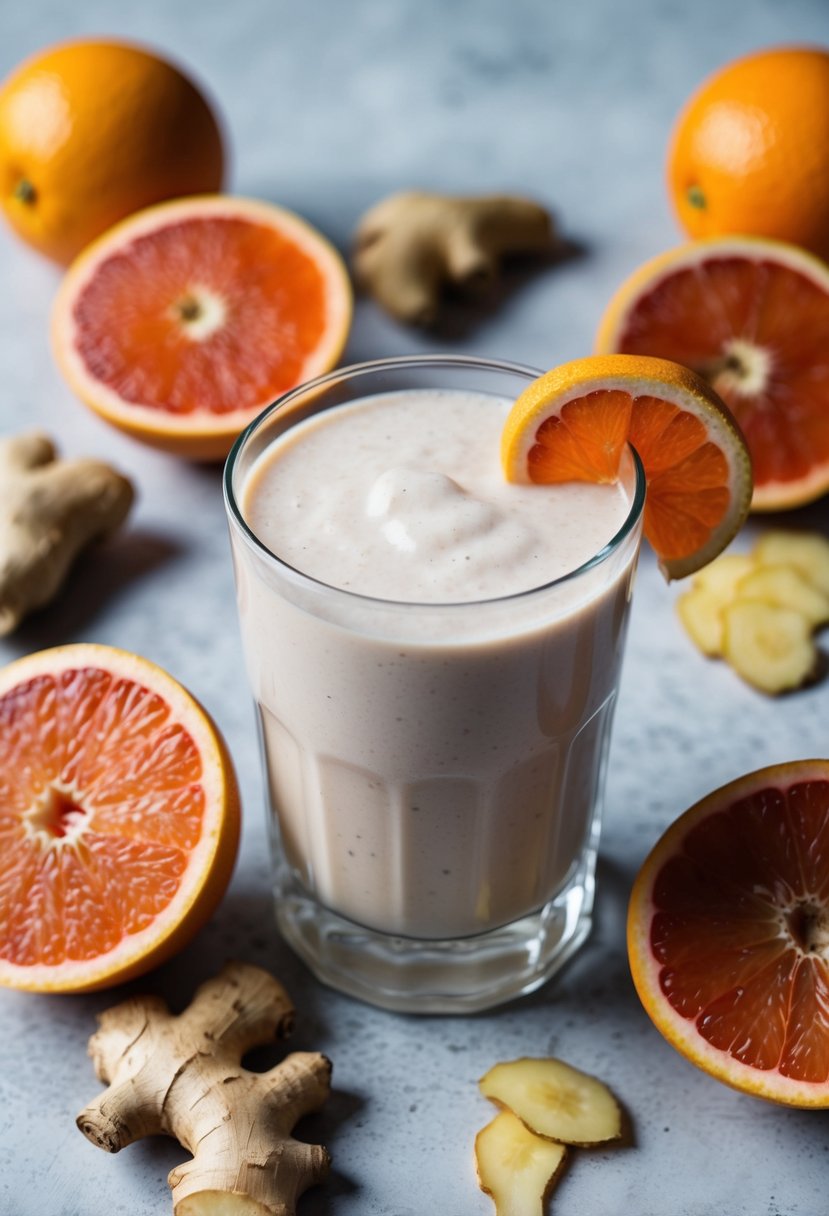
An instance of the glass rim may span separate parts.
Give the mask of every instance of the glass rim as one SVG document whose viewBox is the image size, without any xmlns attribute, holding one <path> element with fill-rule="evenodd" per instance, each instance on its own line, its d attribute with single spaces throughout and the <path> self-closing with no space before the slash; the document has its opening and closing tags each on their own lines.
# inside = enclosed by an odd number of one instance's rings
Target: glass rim
<svg viewBox="0 0 829 1216">
<path fill-rule="evenodd" d="M 605 562 L 617 551 L 634 530 L 642 516 L 646 491 L 646 478 L 640 457 L 632 445 L 627 445 L 634 465 L 635 487 L 626 517 L 619 529 L 600 550 L 575 569 L 546 582 L 518 592 L 472 600 L 416 601 L 374 596 L 332 585 L 292 565 L 269 549 L 248 524 L 242 512 L 233 487 L 233 475 L 243 451 L 259 430 L 279 411 L 298 398 L 344 380 L 353 380 L 373 373 L 423 367 L 505 373 L 523 377 L 530 383 L 544 373 L 530 365 L 473 356 L 439 354 L 394 356 L 351 364 L 303 382 L 279 396 L 248 424 L 235 440 L 226 460 L 223 473 L 223 495 L 227 517 L 242 539 L 268 565 L 304 585 L 309 585 L 324 594 L 391 610 L 415 609 L 421 612 L 459 610 L 488 605 L 502 605 L 528 599 L 577 580 Z"/>
</svg>

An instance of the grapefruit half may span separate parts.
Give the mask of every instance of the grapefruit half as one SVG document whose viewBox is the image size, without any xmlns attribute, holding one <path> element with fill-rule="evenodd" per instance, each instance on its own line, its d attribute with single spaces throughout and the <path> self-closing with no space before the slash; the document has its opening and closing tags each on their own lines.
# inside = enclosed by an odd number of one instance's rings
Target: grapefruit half
<svg viewBox="0 0 829 1216">
<path fill-rule="evenodd" d="M 716 1078 L 748 1093 L 792 1106 L 829 1107 L 829 760 L 812 760 L 767 767 L 728 784 L 697 803 L 669 827 L 645 861 L 635 881 L 628 914 L 628 951 L 634 982 L 646 1011 L 666 1039 L 692 1062 Z"/>
<path fill-rule="evenodd" d="M 0 670 L 0 983 L 25 990 L 77 992 L 105 987 L 141 974 L 178 951 L 207 920 L 223 894 L 233 870 L 239 835 L 239 800 L 232 764 L 218 731 L 201 707 L 174 679 L 147 660 L 106 646 L 78 643 L 32 654 Z"/>
<path fill-rule="evenodd" d="M 725 237 L 692 242 L 648 261 L 624 282 L 608 305 L 596 338 L 596 351 L 655 356 L 684 364 L 707 380 L 731 410 L 746 439 L 754 470 L 753 511 L 793 508 L 822 496 L 829 488 L 829 267 L 811 254 L 782 242 L 750 237 Z"/>
<path fill-rule="evenodd" d="M 295 214 L 268 203 L 209 194 L 162 204 L 137 213 L 105 233 L 76 259 L 63 281 L 53 313 L 53 345 L 58 363 L 74 393 L 104 419 L 139 440 L 196 461 L 224 458 L 237 435 L 262 409 L 287 390 L 334 367 L 346 342 L 352 313 L 352 290 L 343 259 L 322 235 Z"/>
</svg>

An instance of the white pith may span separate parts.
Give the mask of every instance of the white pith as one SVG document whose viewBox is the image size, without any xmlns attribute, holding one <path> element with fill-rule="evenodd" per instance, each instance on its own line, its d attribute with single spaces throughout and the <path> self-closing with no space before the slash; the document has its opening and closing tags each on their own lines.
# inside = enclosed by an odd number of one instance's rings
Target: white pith
<svg viewBox="0 0 829 1216">
<path fill-rule="evenodd" d="M 175 302 L 170 311 L 171 318 L 180 325 L 182 335 L 191 341 L 198 342 L 206 341 L 222 328 L 227 318 L 227 306 L 222 296 L 203 284 L 194 284 L 188 286 L 183 296 Z M 195 319 L 189 319 L 186 314 L 186 309 L 191 306 L 198 310 Z"/>
<path fill-rule="evenodd" d="M 65 826 L 62 836 L 56 835 L 51 825 L 52 816 L 50 805 L 53 792 L 62 795 L 78 806 L 82 805 L 84 795 L 59 781 L 52 781 L 39 799 L 23 816 L 24 831 L 29 839 L 37 843 L 42 850 L 75 847 L 83 835 L 89 819 L 85 816 L 79 816 L 71 823 Z"/>
<path fill-rule="evenodd" d="M 767 388 L 773 365 L 771 353 L 767 349 L 741 338 L 734 338 L 725 343 L 723 350 L 723 359 L 710 377 L 710 381 L 717 393 L 728 392 L 748 397 L 758 396 Z M 709 378 L 707 369 L 704 374 Z"/>
</svg>

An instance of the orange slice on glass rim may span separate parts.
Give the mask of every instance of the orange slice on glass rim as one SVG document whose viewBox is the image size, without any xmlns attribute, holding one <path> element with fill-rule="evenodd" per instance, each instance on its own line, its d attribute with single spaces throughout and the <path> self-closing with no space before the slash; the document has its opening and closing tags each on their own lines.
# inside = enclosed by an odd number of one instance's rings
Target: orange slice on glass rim
<svg viewBox="0 0 829 1216">
<path fill-rule="evenodd" d="M 694 241 L 647 261 L 622 284 L 608 306 L 597 335 L 595 350 L 661 357 L 684 364 L 701 374 L 728 405 L 745 437 L 752 458 L 754 477 L 753 509 L 759 511 L 793 508 L 822 496 L 829 488 L 829 266 L 795 246 L 767 239 L 735 236 Z"/>
<path fill-rule="evenodd" d="M 173 678 L 143 658 L 101 645 L 74 644 L 32 654 L 0 670 L 0 984 L 36 991 L 77 992 L 106 987 L 143 973 L 180 949 L 206 921 L 222 897 L 233 870 L 239 835 L 239 805 L 235 776 L 225 745 L 205 711 Z"/>
<path fill-rule="evenodd" d="M 610 483 L 617 479 L 626 444 L 633 446 L 642 462 L 647 482 L 643 530 L 659 558 L 662 571 L 668 579 L 686 577 L 712 560 L 729 543 L 747 517 L 752 491 L 751 463 L 744 439 L 724 403 L 703 379 L 679 364 L 653 358 L 612 355 L 587 357 L 560 366 L 539 377 L 517 398 L 502 432 L 502 464 L 508 481 L 547 484 L 574 481 Z"/>
<path fill-rule="evenodd" d="M 634 884 L 628 916 L 628 951 L 635 986 L 646 1011 L 665 1038 L 694 1064 L 723 1082 L 751 1094 L 793 1106 L 829 1107 L 829 760 L 798 761 L 762 769 L 726 785 L 692 807 L 669 827 L 643 864 Z"/>
<path fill-rule="evenodd" d="M 53 315 L 53 346 L 60 367 L 75 394 L 106 421 L 149 444 L 195 460 L 215 460 L 225 456 L 239 432 L 279 395 L 334 366 L 348 337 L 353 296 L 343 259 L 322 235 L 296 215 L 272 204 L 220 195 L 208 195 L 159 204 L 127 218 L 90 245 L 70 267 L 58 295 Z"/>
</svg>

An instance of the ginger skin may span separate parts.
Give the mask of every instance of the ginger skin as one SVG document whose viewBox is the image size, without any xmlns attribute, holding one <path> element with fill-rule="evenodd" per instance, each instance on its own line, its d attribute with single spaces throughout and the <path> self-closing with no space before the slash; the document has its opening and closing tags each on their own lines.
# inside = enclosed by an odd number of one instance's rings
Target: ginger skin
<svg viewBox="0 0 829 1216">
<path fill-rule="evenodd" d="M 356 279 L 392 316 L 405 323 L 432 325 L 438 317 L 443 288 L 449 285 L 468 290 L 487 286 L 496 279 L 501 259 L 508 254 L 550 254 L 558 245 L 550 215 L 536 203 L 523 198 L 507 196 L 457 198 L 417 192 L 403 192 L 383 199 L 362 217 L 356 233 L 353 267 Z"/>
<path fill-rule="evenodd" d="M 265 1074 L 250 1072 L 240 1066 L 241 1056 L 251 1048 L 286 1036 L 292 1030 L 294 1010 L 286 991 L 266 970 L 240 963 L 228 963 L 218 976 L 199 987 L 188 1009 L 174 1017 L 159 997 L 137 997 L 103 1013 L 89 1045 L 97 1076 L 110 1087 L 77 1117 L 78 1128 L 95 1144 L 113 1153 L 141 1137 L 162 1133 L 176 1138 L 194 1158 L 169 1173 L 175 1216 L 294 1216 L 298 1195 L 327 1176 L 331 1160 L 325 1147 L 296 1142 L 290 1134 L 298 1119 L 321 1106 L 330 1093 L 331 1062 L 318 1053 L 293 1053 Z"/>
<path fill-rule="evenodd" d="M 0 439 L 0 637 L 12 631 L 27 613 L 54 598 L 79 552 L 91 542 L 114 531 L 125 520 L 134 498 L 131 484 L 107 465 L 91 459 L 59 460 L 50 438 L 37 432 Z"/>
</svg>

